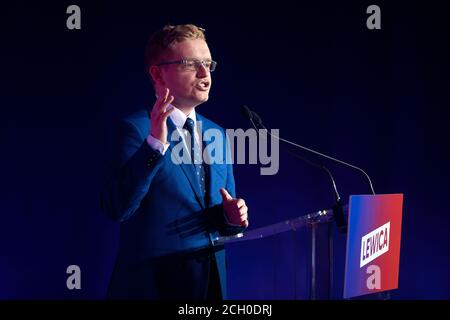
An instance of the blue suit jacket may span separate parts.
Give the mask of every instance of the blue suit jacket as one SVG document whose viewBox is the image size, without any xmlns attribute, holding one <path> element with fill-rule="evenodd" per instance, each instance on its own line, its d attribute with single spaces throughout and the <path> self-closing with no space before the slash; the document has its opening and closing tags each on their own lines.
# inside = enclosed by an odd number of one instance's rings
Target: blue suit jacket
<svg viewBox="0 0 450 320">
<path fill-rule="evenodd" d="M 218 189 L 224 187 L 235 198 L 235 185 L 231 164 L 212 164 L 207 167 L 207 188 L 206 197 L 202 195 L 192 164 L 176 164 L 171 160 L 172 151 L 176 143 L 169 140 L 170 146 L 164 156 L 151 148 L 146 141 L 147 136 L 150 131 L 150 120 L 147 110 L 142 110 L 124 119 L 121 123 L 112 158 L 112 169 L 102 194 L 102 207 L 110 217 L 121 222 L 119 251 L 108 291 L 109 298 L 202 298 L 207 287 L 209 268 L 206 264 L 198 264 L 199 259 L 204 259 L 205 255 L 200 253 L 208 251 L 210 255 L 217 264 L 221 284 L 222 296 L 226 299 L 226 284 L 225 253 L 223 247 L 212 247 L 212 240 L 215 236 L 234 234 L 244 229 L 226 224 L 222 207 L 222 198 Z M 220 130 L 224 142 L 227 141 L 223 129 L 211 121 L 197 114 L 197 121 L 202 121 L 202 132 L 211 128 Z M 176 128 L 169 117 L 167 122 L 169 138 Z M 225 142 L 222 153 L 225 157 L 228 148 Z"/>
</svg>

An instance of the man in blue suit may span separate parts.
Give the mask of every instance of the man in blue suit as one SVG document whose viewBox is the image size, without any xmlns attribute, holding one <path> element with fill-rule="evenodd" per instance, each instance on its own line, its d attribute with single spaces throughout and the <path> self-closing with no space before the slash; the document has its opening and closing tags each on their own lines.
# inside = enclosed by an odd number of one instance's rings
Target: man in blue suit
<svg viewBox="0 0 450 320">
<path fill-rule="evenodd" d="M 157 98 L 152 110 L 142 110 L 122 120 L 112 159 L 113 169 L 102 193 L 102 207 L 109 216 L 121 222 L 119 251 L 108 291 L 108 297 L 115 299 L 226 299 L 226 287 L 225 252 L 223 246 L 213 246 L 213 239 L 220 235 L 229 235 L 241 232 L 248 226 L 247 207 L 244 200 L 236 198 L 232 164 L 225 158 L 229 153 L 224 130 L 218 125 L 196 113 L 195 107 L 208 100 L 212 82 L 211 73 L 216 67 L 205 39 L 204 30 L 194 25 L 166 26 L 151 37 L 146 48 L 146 64 Z M 203 142 L 201 137 L 209 130 L 221 133 L 224 142 L 220 153 L 225 157 L 211 162 L 212 154 L 201 150 L 207 150 L 211 141 Z"/>
</svg>

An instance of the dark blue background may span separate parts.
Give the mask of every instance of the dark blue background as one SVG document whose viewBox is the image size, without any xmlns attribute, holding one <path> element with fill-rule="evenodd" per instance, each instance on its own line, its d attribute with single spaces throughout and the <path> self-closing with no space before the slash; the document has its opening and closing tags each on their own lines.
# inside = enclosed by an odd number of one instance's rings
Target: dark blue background
<svg viewBox="0 0 450 320">
<path fill-rule="evenodd" d="M 373 180 L 376 193 L 405 193 L 399 289 L 392 293 L 392 299 L 450 299 L 450 257 L 447 250 L 450 240 L 448 128 L 448 43 L 450 38 L 444 9 L 435 4 L 415 3 L 380 4 L 382 15 L 382 30 L 369 31 L 366 27 L 366 9 L 372 2 L 347 4 L 321 1 L 310 4 L 247 5 L 194 3 L 159 5 L 152 4 L 62 1 L 56 4 L 50 3 L 2 5 L 0 27 L 1 42 L 0 215 L 0 299 L 103 299 L 117 249 L 118 225 L 104 216 L 99 207 L 99 194 L 113 131 L 119 118 L 136 110 L 153 104 L 153 91 L 144 71 L 143 52 L 147 36 L 165 24 L 194 23 L 204 27 L 214 59 L 218 61 L 210 101 L 199 107 L 198 112 L 228 128 L 249 128 L 249 123 L 239 115 L 239 106 L 244 103 L 257 110 L 268 127 L 279 128 L 282 136 L 365 168 Z M 305 299 L 309 298 L 308 236 L 304 231 L 287 233 L 268 239 L 230 245 L 228 249 L 230 299 Z M 247 201 L 251 215 L 251 229 L 332 206 L 333 196 L 328 178 L 323 172 L 296 159 L 287 153 L 281 153 L 279 174 L 261 177 L 258 165 L 235 165 L 237 193 Z M 350 194 L 368 193 L 367 183 L 359 172 L 326 162 L 335 175 L 340 192 L 346 203 Z M 346 237 L 335 233 L 335 284 L 332 297 L 341 299 Z M 82 30 L 72 31 L 66 29 L 66 6 L 75 3 L 81 6 Z M 72 264 L 80 265 L 82 272 L 82 291 L 66 289 L 66 267 Z"/>
</svg>

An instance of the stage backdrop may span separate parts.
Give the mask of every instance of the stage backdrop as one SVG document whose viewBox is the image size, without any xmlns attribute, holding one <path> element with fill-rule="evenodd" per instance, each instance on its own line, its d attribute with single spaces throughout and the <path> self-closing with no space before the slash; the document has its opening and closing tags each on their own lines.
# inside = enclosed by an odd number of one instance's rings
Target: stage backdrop
<svg viewBox="0 0 450 320">
<path fill-rule="evenodd" d="M 259 113 L 267 127 L 278 129 L 281 136 L 363 167 L 372 178 L 376 193 L 404 193 L 403 230 L 401 245 L 399 289 L 392 293 L 392 299 L 450 299 L 450 257 L 448 253 L 450 218 L 448 203 L 449 190 L 448 119 L 448 37 L 445 10 L 431 4 L 381 5 L 381 30 L 369 30 L 366 25 L 368 2 L 349 4 L 319 1 L 315 5 L 264 7 L 260 4 L 244 7 L 194 3 L 180 7 L 172 3 L 166 7 L 149 4 L 77 2 L 81 9 L 81 30 L 68 30 L 66 9 L 71 3 L 63 1 L 58 4 L 30 4 L 2 5 L 0 24 L 1 107 L 0 208 L 0 299 L 104 299 L 118 243 L 118 224 L 108 219 L 100 210 L 99 195 L 115 126 L 120 118 L 138 109 L 154 105 L 154 92 L 144 70 L 143 55 L 145 42 L 151 33 L 166 24 L 193 23 L 204 27 L 213 58 L 218 61 L 209 101 L 196 110 L 224 127 L 247 129 L 250 125 L 240 114 L 239 105 L 246 104 Z M 291 232 L 271 238 L 227 246 L 230 299 L 308 299 L 310 270 L 308 264 L 309 244 L 307 232 Z M 259 165 L 235 165 L 237 194 L 247 201 L 252 229 L 333 206 L 333 192 L 326 173 L 297 159 L 281 147 L 279 172 L 272 176 L 261 176 Z M 343 200 L 347 203 L 349 195 L 369 193 L 367 181 L 357 171 L 324 161 L 334 175 Z M 334 277 L 333 298 L 342 299 L 346 235 L 334 232 Z M 67 290 L 68 265 L 78 265 L 81 270 L 81 290 Z"/>
</svg>

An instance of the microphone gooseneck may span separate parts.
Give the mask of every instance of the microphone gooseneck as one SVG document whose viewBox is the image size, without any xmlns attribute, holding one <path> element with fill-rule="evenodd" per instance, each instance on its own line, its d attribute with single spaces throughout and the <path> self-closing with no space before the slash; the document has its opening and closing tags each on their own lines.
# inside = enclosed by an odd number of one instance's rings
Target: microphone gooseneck
<svg viewBox="0 0 450 320">
<path fill-rule="evenodd" d="M 374 190 L 372 182 L 368 174 L 362 169 L 356 166 L 341 160 L 335 158 L 317 151 L 298 144 L 282 138 L 272 134 L 262 123 L 261 119 L 256 113 L 252 111 L 244 104 L 242 107 L 243 114 L 247 116 L 255 128 L 257 129 L 254 120 L 257 120 L 258 124 L 263 128 L 266 129 L 269 135 L 279 140 L 307 151 L 328 159 L 332 160 L 336 162 L 347 166 L 362 172 L 367 179 L 372 193 L 374 195 L 376 194 Z M 333 178 L 333 184 L 335 184 Z"/>
<path fill-rule="evenodd" d="M 288 153 L 297 158 L 313 166 L 323 170 L 327 173 L 331 180 L 336 200 L 338 203 L 340 200 L 340 196 L 333 176 L 326 166 L 315 163 L 297 154 L 287 150 Z M 252 111 L 245 105 L 241 106 L 241 111 L 244 116 L 249 119 L 255 129 L 258 130 L 258 125 L 262 127 L 271 135 L 271 134 L 263 124 L 261 119 L 258 114 Z"/>
</svg>

